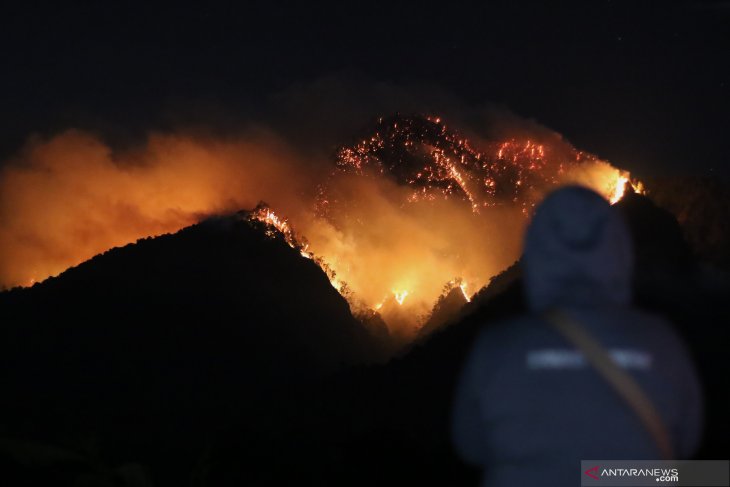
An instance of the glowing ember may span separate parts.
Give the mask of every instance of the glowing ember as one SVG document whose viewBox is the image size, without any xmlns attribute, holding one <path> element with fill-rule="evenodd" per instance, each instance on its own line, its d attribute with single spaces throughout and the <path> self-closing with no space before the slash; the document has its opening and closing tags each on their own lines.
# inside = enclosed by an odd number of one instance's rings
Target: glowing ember
<svg viewBox="0 0 730 487">
<path fill-rule="evenodd" d="M 439 198 L 461 198 L 468 202 L 476 214 L 484 207 L 519 204 L 527 213 L 542 196 L 546 189 L 570 182 L 583 183 L 594 188 L 613 201 L 620 199 L 624 183 L 629 181 L 628 173 L 622 172 L 590 155 L 563 144 L 556 150 L 529 139 L 525 140 L 512 139 L 504 142 L 487 143 L 483 150 L 477 150 L 470 141 L 451 130 L 437 117 L 395 116 L 379 119 L 373 132 L 353 145 L 340 148 L 337 153 L 337 172 L 362 176 L 385 175 L 395 180 L 398 184 L 411 187 L 412 191 L 407 199 L 408 203 Z M 323 215 L 327 215 L 332 200 L 326 183 L 320 188 L 319 212 Z M 612 181 L 603 183 L 599 180 L 603 171 Z M 590 174 L 584 174 L 587 167 L 592 167 Z"/>
</svg>

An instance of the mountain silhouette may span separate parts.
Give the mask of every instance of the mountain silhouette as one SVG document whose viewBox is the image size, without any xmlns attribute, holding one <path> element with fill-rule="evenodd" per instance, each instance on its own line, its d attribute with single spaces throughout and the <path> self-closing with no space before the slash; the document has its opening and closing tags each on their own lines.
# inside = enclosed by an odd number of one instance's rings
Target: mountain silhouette
<svg viewBox="0 0 730 487">
<path fill-rule="evenodd" d="M 206 432 L 236 424 L 254 424 L 275 430 L 278 423 L 300 415 L 297 403 L 311 401 L 310 391 L 343 365 L 378 360 L 379 347 L 366 328 L 352 317 L 347 302 L 332 286 L 322 270 L 286 243 L 280 235 L 268 236 L 264 224 L 234 215 L 208 220 L 173 234 L 147 239 L 105 253 L 33 287 L 0 293 L 0 352 L 6 401 L 2 401 L 2 438 L 35 438 L 54 445 L 65 445 L 75 451 L 90 440 L 114 443 L 97 446 L 117 458 L 129 458 L 145 465 L 170 463 L 166 475 L 173 479 L 181 461 L 199 456 Z"/>
</svg>

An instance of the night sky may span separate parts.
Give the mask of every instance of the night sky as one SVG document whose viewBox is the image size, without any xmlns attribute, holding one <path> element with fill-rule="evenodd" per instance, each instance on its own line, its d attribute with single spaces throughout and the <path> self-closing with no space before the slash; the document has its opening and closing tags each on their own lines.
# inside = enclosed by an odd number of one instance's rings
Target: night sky
<svg viewBox="0 0 730 487">
<path fill-rule="evenodd" d="M 471 104 L 494 103 L 564 134 L 575 145 L 630 170 L 653 175 L 672 173 L 730 177 L 727 138 L 730 128 L 730 2 L 654 2 L 655 6 L 610 2 L 485 2 L 475 7 L 445 1 L 440 3 L 361 2 L 336 6 L 306 2 L 290 7 L 269 1 L 151 5 L 146 2 L 74 2 L 63 5 L 5 1 L 0 9 L 0 157 L 14 153 L 31 133 L 49 134 L 68 127 L 79 127 L 122 139 L 156 128 L 164 128 L 178 105 L 218 105 L 244 118 L 269 97 L 293 86 L 344 73 L 381 83 L 435 86 Z"/>
</svg>

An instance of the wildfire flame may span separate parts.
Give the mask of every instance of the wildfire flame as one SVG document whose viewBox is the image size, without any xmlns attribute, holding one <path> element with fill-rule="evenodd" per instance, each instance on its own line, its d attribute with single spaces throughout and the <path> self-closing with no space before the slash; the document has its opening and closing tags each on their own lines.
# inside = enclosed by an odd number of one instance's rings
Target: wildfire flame
<svg viewBox="0 0 730 487">
<path fill-rule="evenodd" d="M 409 291 L 405 290 L 403 291 L 393 291 L 393 293 L 395 300 L 399 303 L 397 304 L 402 305 L 409 293 Z"/>
<path fill-rule="evenodd" d="M 249 219 L 261 221 L 271 227 L 266 230 L 267 235 L 273 236 L 273 228 L 283 235 L 284 235 L 285 239 L 292 248 L 299 247 L 296 237 L 287 220 L 280 217 L 264 203 L 260 203 L 248 216 Z M 306 249 L 302 249 L 302 253 L 306 253 Z"/>
<path fill-rule="evenodd" d="M 459 286 L 459 288 L 461 291 L 466 301 L 470 303 L 471 299 L 466 290 L 467 285 L 465 284 L 467 283 L 462 282 Z"/>
<path fill-rule="evenodd" d="M 48 141 L 32 143 L 14 164 L 6 165 L 0 176 L 0 286 L 30 285 L 108 249 L 148 236 L 175 231 L 211 215 L 256 207 L 242 217 L 262 224 L 269 238 L 282 238 L 304 258 L 313 260 L 326 273 L 333 287 L 347 298 L 354 312 L 377 310 L 392 330 L 403 326 L 415 334 L 440 296 L 458 286 L 466 301 L 471 299 L 466 289 L 477 290 L 519 257 L 522 232 L 533 208 L 548 191 L 562 184 L 577 183 L 592 187 L 613 203 L 622 198 L 628 184 L 639 193 L 644 187 L 626 173 L 561 141 L 518 136 L 499 141 L 473 141 L 446 126 L 440 117 L 396 116 L 379 119 L 372 129 L 336 151 L 334 165 L 319 173 L 278 139 L 225 142 L 174 136 L 154 136 L 143 151 L 129 155 L 114 154 L 96 138 L 77 132 L 64 133 Z"/>
<path fill-rule="evenodd" d="M 468 139 L 447 128 L 440 117 L 396 116 L 379 119 L 372 131 L 336 152 L 336 168 L 318 190 L 317 215 L 334 228 L 340 241 L 364 242 L 375 238 L 389 240 L 389 234 L 375 236 L 369 227 L 353 223 L 369 218 L 371 225 L 387 227 L 389 222 L 374 215 L 367 198 L 362 193 L 380 192 L 384 197 L 372 202 L 373 208 L 382 205 L 381 199 L 390 200 L 383 206 L 387 212 L 396 206 L 402 214 L 426 212 L 433 221 L 444 221 L 433 214 L 444 205 L 452 219 L 477 228 L 486 220 L 504 218 L 503 210 L 507 211 L 510 221 L 500 225 L 500 239 L 506 248 L 518 249 L 521 232 L 533 208 L 549 190 L 563 184 L 576 183 L 592 187 L 614 203 L 622 197 L 628 183 L 638 192 L 644 191 L 639 183 L 631 180 L 630 175 L 590 155 L 563 144 L 552 146 L 529 138 L 483 143 L 479 148 Z M 446 282 L 449 273 L 460 275 L 457 281 L 449 282 L 449 289 L 458 286 L 468 302 L 467 285 L 479 289 L 489 281 L 484 277 L 494 275 L 518 257 L 518 252 L 491 261 L 472 256 L 462 261 L 449 261 L 450 257 L 462 253 L 466 247 L 483 244 L 489 230 L 485 228 L 484 235 L 468 234 L 471 240 L 451 238 L 447 229 L 442 232 L 424 232 L 430 238 L 441 238 L 448 249 L 443 259 L 432 259 L 426 254 L 413 259 L 413 263 L 399 268 L 399 272 L 411 275 L 409 291 L 392 291 L 399 305 L 409 308 L 413 316 L 425 316 L 439 295 L 441 283 Z M 402 278 L 402 275 L 384 275 L 371 290 L 373 269 L 353 269 L 350 252 L 317 239 L 312 241 L 312 247 L 352 288 L 350 299 L 352 306 L 381 310 L 387 323 L 392 308 L 383 308 L 381 286 Z M 369 248 L 355 257 L 367 261 L 377 258 Z M 376 183 L 383 180 L 395 183 L 395 189 L 383 189 Z M 404 234 L 391 244 L 395 247 L 410 236 Z M 401 256 L 407 261 L 412 247 Z"/>
<path fill-rule="evenodd" d="M 628 172 L 625 171 L 620 173 L 616 181 L 614 190 L 610 195 L 608 199 L 611 204 L 614 204 L 621 200 L 625 195 L 627 186 L 630 186 L 635 193 L 644 194 L 644 189 L 643 184 L 639 181 L 632 181 Z"/>
</svg>

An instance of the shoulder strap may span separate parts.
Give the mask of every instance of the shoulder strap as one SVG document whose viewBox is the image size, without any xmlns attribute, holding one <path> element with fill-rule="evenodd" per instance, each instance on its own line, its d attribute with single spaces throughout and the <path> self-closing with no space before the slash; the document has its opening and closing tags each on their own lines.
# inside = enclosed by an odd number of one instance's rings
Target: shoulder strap
<svg viewBox="0 0 730 487">
<path fill-rule="evenodd" d="M 613 361 L 608 353 L 587 331 L 581 324 L 560 310 L 553 310 L 544 314 L 544 318 L 567 339 L 583 353 L 586 359 L 613 388 L 632 409 L 640 419 L 653 438 L 661 453 L 663 458 L 668 460 L 673 458 L 673 451 L 671 439 L 666 427 L 654 405 L 635 380 L 625 371 Z"/>
</svg>

